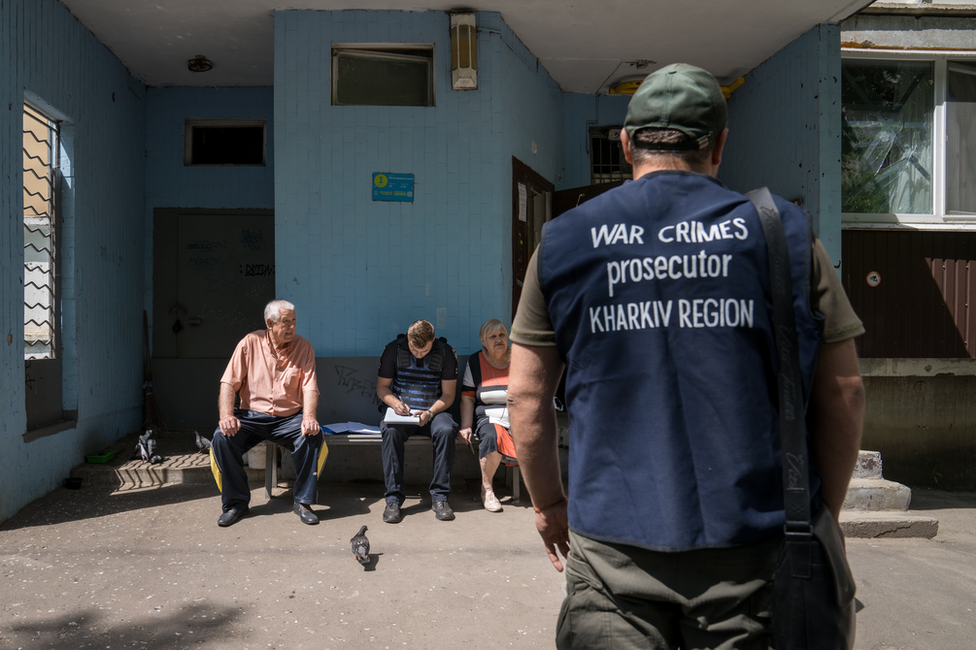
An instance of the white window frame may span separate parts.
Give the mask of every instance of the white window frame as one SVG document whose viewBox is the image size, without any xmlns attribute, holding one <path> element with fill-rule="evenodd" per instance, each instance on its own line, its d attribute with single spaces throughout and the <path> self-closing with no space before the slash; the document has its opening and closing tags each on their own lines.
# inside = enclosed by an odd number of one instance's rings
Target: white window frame
<svg viewBox="0 0 976 650">
<path fill-rule="evenodd" d="M 842 226 L 846 228 L 876 228 L 897 229 L 902 228 L 931 230 L 976 231 L 976 215 L 946 215 L 946 143 L 947 139 L 946 118 L 947 74 L 949 60 L 963 60 L 976 64 L 976 52 L 946 51 L 909 51 L 885 49 L 866 50 L 851 48 L 842 48 L 842 61 L 867 60 L 879 62 L 890 61 L 926 61 L 934 63 L 934 83 L 935 89 L 932 139 L 933 143 L 932 180 L 933 212 L 926 214 L 880 213 L 876 214 L 842 212 Z"/>
</svg>

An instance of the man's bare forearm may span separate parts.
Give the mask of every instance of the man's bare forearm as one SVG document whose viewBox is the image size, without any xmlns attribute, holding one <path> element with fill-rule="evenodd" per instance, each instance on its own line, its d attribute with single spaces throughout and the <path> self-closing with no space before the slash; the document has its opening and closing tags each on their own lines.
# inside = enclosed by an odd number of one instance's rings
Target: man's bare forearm
<svg viewBox="0 0 976 650">
<path fill-rule="evenodd" d="M 812 389 L 810 406 L 812 418 L 811 441 L 811 455 L 822 477 L 822 499 L 837 519 L 840 512 L 860 449 L 866 398 L 853 341 L 848 341 L 824 345 L 819 358 Z"/>
<path fill-rule="evenodd" d="M 220 387 L 218 401 L 218 407 L 219 419 L 224 419 L 233 417 L 236 398 L 236 391 L 233 386 L 227 383 L 221 382 Z"/>
<path fill-rule="evenodd" d="M 518 455 L 519 465 L 534 506 L 543 509 L 565 500 L 558 454 L 558 430 L 553 400 L 561 375 L 563 365 L 555 347 L 524 346 L 516 344 L 513 348 L 508 394 L 508 404 L 512 435 Z"/>
<path fill-rule="evenodd" d="M 306 391 L 303 395 L 303 419 L 309 419 L 317 421 L 317 411 L 320 393 L 317 391 Z"/>
</svg>

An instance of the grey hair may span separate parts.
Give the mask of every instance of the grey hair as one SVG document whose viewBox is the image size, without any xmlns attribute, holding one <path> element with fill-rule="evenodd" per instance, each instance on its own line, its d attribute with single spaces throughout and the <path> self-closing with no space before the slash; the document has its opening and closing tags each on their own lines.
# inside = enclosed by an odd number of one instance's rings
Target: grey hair
<svg viewBox="0 0 976 650">
<path fill-rule="evenodd" d="M 505 331 L 507 337 L 508 330 L 502 321 L 495 318 L 492 318 L 485 321 L 481 327 L 479 333 L 479 339 L 484 340 L 488 335 L 498 331 Z"/>
<path fill-rule="evenodd" d="M 277 323 L 280 317 L 280 313 L 282 309 L 286 310 L 295 311 L 295 307 L 294 304 L 288 301 L 280 299 L 275 299 L 267 304 L 264 310 L 265 321 L 270 321 L 273 323 Z"/>
</svg>

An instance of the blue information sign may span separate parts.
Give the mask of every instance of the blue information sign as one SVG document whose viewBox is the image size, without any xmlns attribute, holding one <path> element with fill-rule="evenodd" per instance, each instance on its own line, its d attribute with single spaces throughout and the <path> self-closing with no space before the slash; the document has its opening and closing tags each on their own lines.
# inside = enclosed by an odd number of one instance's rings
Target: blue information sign
<svg viewBox="0 0 976 650">
<path fill-rule="evenodd" d="M 373 173 L 372 194 L 372 201 L 405 201 L 414 202 L 414 174 L 378 173 Z"/>
</svg>

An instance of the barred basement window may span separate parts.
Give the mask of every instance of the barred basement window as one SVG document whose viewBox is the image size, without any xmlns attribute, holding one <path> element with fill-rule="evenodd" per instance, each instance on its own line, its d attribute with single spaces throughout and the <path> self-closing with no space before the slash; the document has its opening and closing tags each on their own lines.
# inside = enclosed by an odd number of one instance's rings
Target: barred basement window
<svg viewBox="0 0 976 650">
<path fill-rule="evenodd" d="M 631 165 L 625 159 L 620 142 L 620 135 L 621 127 L 592 127 L 590 131 L 591 183 L 595 185 L 615 181 L 630 180 L 632 173 Z"/>
<path fill-rule="evenodd" d="M 56 171 L 58 167 L 59 137 L 59 124 L 25 103 L 23 136 L 24 240 L 24 360 L 57 358 L 57 263 L 56 188 Z"/>
</svg>

